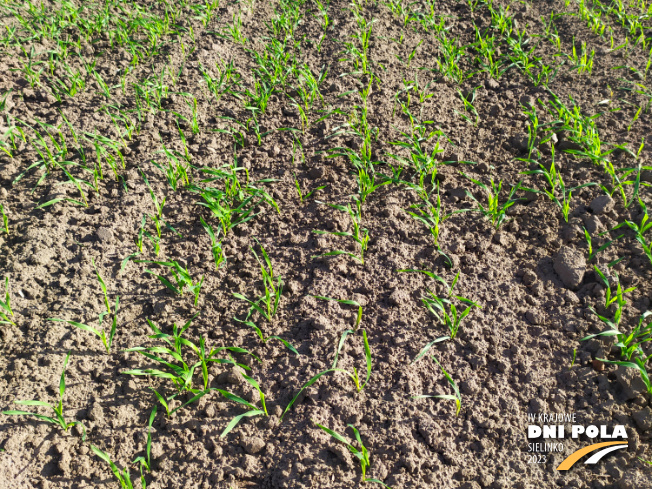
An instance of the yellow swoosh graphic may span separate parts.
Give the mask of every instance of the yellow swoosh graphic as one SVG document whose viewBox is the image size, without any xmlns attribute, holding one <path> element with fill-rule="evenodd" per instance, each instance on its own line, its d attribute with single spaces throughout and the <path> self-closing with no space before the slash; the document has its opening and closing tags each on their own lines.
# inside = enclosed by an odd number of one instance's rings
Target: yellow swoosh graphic
<svg viewBox="0 0 652 489">
<path fill-rule="evenodd" d="M 578 450 L 567 457 L 557 468 L 558 471 L 568 470 L 581 458 L 585 455 L 600 448 L 619 444 L 622 445 L 627 445 L 627 442 L 619 441 L 612 442 L 604 442 L 591 445 Z"/>
</svg>

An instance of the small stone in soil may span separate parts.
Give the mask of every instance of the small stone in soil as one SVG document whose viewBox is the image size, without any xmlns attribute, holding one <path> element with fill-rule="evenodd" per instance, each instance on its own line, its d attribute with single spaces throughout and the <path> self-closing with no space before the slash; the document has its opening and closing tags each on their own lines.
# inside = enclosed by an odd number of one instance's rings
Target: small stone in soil
<svg viewBox="0 0 652 489">
<path fill-rule="evenodd" d="M 613 199 L 607 195 L 601 195 L 592 200 L 590 204 L 590 207 L 594 214 L 599 215 L 604 214 L 609 212 L 613 209 L 614 203 Z"/>
<path fill-rule="evenodd" d="M 554 262 L 554 269 L 557 274 L 565 286 L 570 289 L 576 289 L 582 281 L 586 268 L 586 261 L 584 255 L 579 251 L 568 247 L 564 247 L 555 255 Z"/>
</svg>

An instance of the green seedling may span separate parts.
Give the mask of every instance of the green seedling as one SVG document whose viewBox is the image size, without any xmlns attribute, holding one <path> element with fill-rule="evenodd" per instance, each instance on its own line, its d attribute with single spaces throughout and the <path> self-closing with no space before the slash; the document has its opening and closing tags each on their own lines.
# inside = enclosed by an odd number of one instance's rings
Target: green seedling
<svg viewBox="0 0 652 489">
<path fill-rule="evenodd" d="M 316 425 L 336 440 L 344 444 L 347 448 L 359 461 L 362 473 L 362 482 L 373 482 L 381 485 L 389 489 L 392 488 L 383 482 L 377 479 L 371 478 L 367 478 L 366 474 L 367 470 L 370 466 L 370 455 L 363 443 L 359 431 L 351 424 L 346 425 L 353 430 L 355 438 L 361 449 L 358 449 L 348 440 L 336 432 L 320 424 L 316 423 Z"/>
<path fill-rule="evenodd" d="M 264 288 L 264 295 L 258 299 L 254 301 L 239 293 L 233 293 L 233 296 L 250 304 L 250 309 L 246 319 L 248 319 L 255 309 L 261 316 L 271 323 L 277 311 L 283 289 L 283 282 L 280 276 L 275 277 L 271 261 L 262 245 L 259 244 L 264 261 L 263 262 L 253 248 L 250 248 L 259 264 Z"/>
<path fill-rule="evenodd" d="M 202 181 L 206 182 L 219 181 L 224 183 L 225 190 L 220 190 L 213 188 L 197 189 L 204 201 L 196 204 L 206 207 L 212 211 L 213 215 L 219 219 L 225 238 L 233 228 L 247 222 L 256 216 L 255 210 L 263 203 L 267 203 L 280 212 L 278 206 L 272 197 L 265 190 L 250 184 L 242 185 L 237 178 L 237 172 L 247 170 L 237 166 L 237 160 L 233 165 L 218 169 L 204 169 L 204 172 L 215 176 Z M 264 180 L 260 183 L 267 183 L 273 180 Z"/>
<path fill-rule="evenodd" d="M 612 292 L 611 284 L 609 280 L 597 266 L 593 266 L 597 274 L 598 274 L 606 289 L 604 309 L 607 310 L 614 302 L 617 306 L 618 310 L 621 310 L 627 303 L 624 297 L 624 295 L 633 291 L 637 288 L 635 287 L 631 287 L 623 291 L 618 276 L 615 272 L 613 278 L 616 283 L 616 291 Z M 617 324 L 619 323 L 621 314 L 618 314 L 613 321 Z"/>
<path fill-rule="evenodd" d="M 147 187 L 156 210 L 156 218 L 161 219 L 163 215 L 163 211 L 165 204 L 166 200 L 165 196 L 160 202 L 152 189 L 145 175 L 141 169 L 140 173 Z M 160 238 L 160 232 L 159 235 Z"/>
<path fill-rule="evenodd" d="M 362 391 L 369 381 L 371 376 L 372 366 L 372 362 L 371 351 L 368 342 L 366 330 L 362 329 L 364 347 L 366 364 L 366 377 L 364 383 L 362 383 L 357 370 L 354 366 L 353 372 L 337 368 L 337 363 L 342 349 L 343 349 L 345 341 L 348 335 L 355 333 L 353 330 L 346 330 L 342 335 L 336 351 L 333 364 L 331 368 L 332 370 L 347 374 L 353 381 L 358 392 Z"/>
<path fill-rule="evenodd" d="M 460 98 L 464 105 L 465 112 L 470 113 L 476 118 L 474 122 L 470 117 L 455 110 L 455 112 L 459 115 L 467 122 L 477 127 L 477 125 L 480 119 L 477 110 L 474 105 L 477 90 L 480 86 L 473 88 L 470 92 L 464 93 L 461 90 L 457 89 L 458 94 Z"/>
<path fill-rule="evenodd" d="M 132 464 L 139 464 L 141 476 L 141 484 L 144 489 L 146 486 L 143 470 L 151 472 L 152 468 L 151 462 L 152 426 L 154 420 L 157 412 L 157 406 L 154 406 L 150 414 L 148 423 L 147 432 L 147 441 L 146 445 L 145 454 L 146 455 L 140 456 L 133 460 Z"/>
<path fill-rule="evenodd" d="M 107 353 L 109 355 L 117 328 L 117 318 L 119 310 L 119 297 L 117 295 L 113 311 L 111 309 L 106 285 L 97 268 L 93 259 L 90 259 L 95 270 L 96 275 L 102 291 L 106 310 L 99 314 L 98 321 L 98 328 L 93 327 L 76 321 L 53 318 L 48 318 L 49 321 L 67 323 L 78 328 L 92 333 L 100 338 Z M 102 326 L 104 319 L 107 315 L 112 317 L 112 323 L 107 336 L 107 332 Z"/>
<path fill-rule="evenodd" d="M 217 389 L 224 397 L 230 400 L 243 405 L 250 409 L 248 411 L 236 416 L 232 419 L 221 434 L 220 438 L 224 437 L 244 418 L 256 416 L 268 416 L 265 400 L 265 396 L 256 380 L 243 373 L 241 375 L 250 385 L 256 389 L 259 394 L 262 410 L 253 404 L 240 397 L 233 394 L 225 390 Z"/>
<path fill-rule="evenodd" d="M 51 417 L 29 412 L 14 410 L 3 411 L 2 414 L 7 415 L 31 416 L 43 421 L 53 424 L 60 427 L 67 432 L 71 427 L 78 426 L 83 430 L 82 440 L 85 441 L 86 437 L 86 431 L 84 426 L 80 421 L 67 422 L 64 417 L 63 410 L 63 399 L 66 387 L 65 380 L 65 371 L 70 355 L 69 351 L 65 358 L 59 384 L 59 403 L 55 406 L 42 401 L 26 400 L 14 401 L 15 404 L 27 406 L 39 406 L 49 408 L 55 412 L 55 417 Z"/>
<path fill-rule="evenodd" d="M 177 261 L 161 261 L 139 260 L 134 260 L 135 263 L 149 263 L 168 268 L 174 279 L 176 285 L 166 278 L 150 270 L 144 271 L 154 276 L 171 291 L 179 296 L 183 295 L 184 290 L 188 289 L 194 296 L 194 306 L 197 306 L 198 301 L 202 285 L 204 280 L 204 276 L 195 284 L 187 268 L 182 267 Z"/>
<path fill-rule="evenodd" d="M 129 469 L 125 467 L 122 472 L 118 468 L 115 464 L 110 458 L 109 455 L 104 452 L 95 446 L 91 444 L 90 447 L 93 452 L 102 460 L 110 466 L 111 470 L 118 481 L 122 489 L 134 489 Z M 143 484 L 143 489 L 146 487 Z"/>
<path fill-rule="evenodd" d="M 16 323 L 10 319 L 10 315 L 13 319 L 14 313 L 11 306 L 11 302 L 9 286 L 9 279 L 7 276 L 5 279 L 5 294 L 4 301 L 0 299 L 0 324 L 9 324 L 16 325 Z"/>
<path fill-rule="evenodd" d="M 568 222 L 572 193 L 577 190 L 585 187 L 598 185 L 594 182 L 586 183 L 572 187 L 566 187 L 560 172 L 557 171 L 554 161 L 554 149 L 552 149 L 553 153 L 551 166 L 548 170 L 543 164 L 539 163 L 539 169 L 529 171 L 521 172 L 522 174 L 531 175 L 544 175 L 549 188 L 541 190 L 521 188 L 536 193 L 543 193 L 549 197 L 561 210 L 565 222 Z"/>
<path fill-rule="evenodd" d="M 330 301 L 334 301 L 343 304 L 353 306 L 358 308 L 357 315 L 354 326 L 354 331 L 357 331 L 361 322 L 362 317 L 363 313 L 363 307 L 357 301 L 351 300 L 346 300 L 336 299 L 328 297 L 316 295 L 311 296 L 321 300 Z"/>
<path fill-rule="evenodd" d="M 589 306 L 590 310 L 597 315 L 599 319 L 609 327 L 609 331 L 617 331 L 623 314 L 624 306 L 628 303 L 623 296 L 637 288 L 633 287 L 623 290 L 617 275 L 613 275 L 616 283 L 616 291 L 613 291 L 609 280 L 597 266 L 593 266 L 596 272 L 605 286 L 606 290 L 605 295 L 605 302 L 603 306 L 604 310 L 608 311 L 614 304 L 616 309 L 612 319 L 610 319 L 597 313 L 593 307 Z M 598 335 L 605 335 L 604 331 Z M 588 337 L 583 339 L 590 339 Z M 615 333 L 609 333 L 612 335 Z"/>
<path fill-rule="evenodd" d="M 616 238 L 607 241 L 594 251 L 593 250 L 592 239 L 590 233 L 583 227 L 585 237 L 587 244 L 589 255 L 587 259 L 588 262 L 592 261 L 597 255 L 599 253 L 604 250 L 612 244 L 617 240 L 625 236 L 621 235 Z M 604 235 L 606 233 L 602 233 L 598 236 Z"/>
<path fill-rule="evenodd" d="M 274 339 L 279 341 L 284 344 L 287 348 L 295 354 L 300 356 L 300 354 L 293 345 L 288 342 L 288 341 L 277 335 L 271 335 L 266 337 L 259 326 L 255 323 L 247 319 L 243 320 L 234 317 L 234 320 L 243 324 L 253 329 L 263 343 L 266 344 L 270 340 Z"/>
<path fill-rule="evenodd" d="M 302 192 L 300 184 L 295 174 L 294 173 L 294 177 L 295 187 L 300 198 L 300 201 L 302 204 L 310 198 L 314 193 L 327 187 L 327 185 L 319 186 L 310 191 L 304 195 Z"/>
<path fill-rule="evenodd" d="M 136 347 L 124 350 L 126 352 L 136 352 L 157 363 L 166 370 L 154 369 L 135 369 L 122 372 L 127 375 L 148 376 L 170 380 L 175 387 L 176 393 L 166 398 L 154 390 L 154 392 L 169 416 L 179 409 L 195 401 L 209 392 L 208 385 L 208 366 L 213 363 L 239 366 L 246 370 L 251 370 L 248 366 L 238 363 L 231 358 L 218 358 L 217 355 L 224 351 L 248 354 L 260 362 L 259 358 L 252 354 L 246 349 L 235 347 L 224 347 L 212 348 L 207 353 L 204 338 L 201 339 L 198 345 L 183 337 L 183 333 L 188 329 L 192 321 L 198 315 L 196 314 L 180 328 L 174 322 L 172 335 L 164 333 L 150 319 L 146 320 L 154 333 L 150 338 L 163 340 L 169 347 Z M 176 409 L 170 410 L 169 401 L 185 391 L 196 395 L 192 399 Z M 202 373 L 203 389 L 197 389 L 193 387 L 193 376 L 198 367 Z M 189 348 L 199 359 L 193 364 L 186 362 L 183 347 Z M 164 355 L 172 359 L 167 360 L 159 355 Z"/>
<path fill-rule="evenodd" d="M 168 182 L 174 191 L 178 190 L 180 186 L 185 187 L 190 186 L 191 173 L 189 173 L 190 165 L 186 162 L 182 161 L 185 157 L 176 151 L 170 151 L 163 143 L 162 147 L 163 148 L 157 152 L 163 153 L 166 157 L 167 167 L 153 161 L 151 162 L 164 173 Z"/>
<path fill-rule="evenodd" d="M 100 338 L 107 353 L 109 355 L 117 328 L 117 316 L 119 309 L 119 295 L 116 299 L 112 321 L 112 324 L 107 337 L 107 332 L 102 326 L 103 320 L 107 312 L 100 313 L 98 328 L 95 328 L 86 324 L 70 320 L 66 320 L 57 318 L 48 318 L 49 321 L 67 323 L 80 329 L 94 334 Z"/>
<path fill-rule="evenodd" d="M 626 226 L 636 233 L 635 237 L 642 247 L 644 252 L 652 264 L 652 241 L 646 241 L 645 235 L 652 227 L 652 220 L 649 219 L 647 208 L 644 202 L 639 198 L 639 203 L 643 212 L 643 216 L 639 225 L 631 221 L 626 220 L 611 230 L 615 230 Z"/>
<path fill-rule="evenodd" d="M 349 214 L 353 227 L 353 232 L 337 232 L 314 230 L 312 232 L 319 235 L 331 235 L 349 237 L 359 245 L 360 249 L 359 255 L 350 252 L 339 250 L 331 251 L 323 254 L 310 256 L 314 259 L 327 256 L 334 256 L 345 255 L 354 259 L 364 266 L 364 254 L 367 249 L 370 237 L 367 229 L 361 227 L 362 220 L 361 215 L 361 204 L 360 200 L 356 200 L 356 207 L 355 211 L 349 203 L 345 206 L 335 204 L 325 203 L 327 205 L 333 208 Z M 324 204 L 324 202 L 316 202 Z"/>
<path fill-rule="evenodd" d="M 140 226 L 138 230 L 137 234 L 135 238 L 135 243 L 138 249 L 141 254 L 143 253 L 143 239 L 145 231 L 145 229 L 147 221 L 147 215 L 144 214 L 142 217 Z"/>
<path fill-rule="evenodd" d="M 105 306 L 106 306 L 106 310 L 109 315 L 112 313 L 111 310 L 108 295 L 106 284 L 100 274 L 96 266 L 93 257 L 91 260 L 93 266 L 99 283 L 103 293 Z"/>
<path fill-rule="evenodd" d="M 422 202 L 418 204 L 413 204 L 408 208 L 412 210 L 406 210 L 407 213 L 416 220 L 422 223 L 430 232 L 434 242 L 435 247 L 439 250 L 441 250 L 439 242 L 440 225 L 447 219 L 458 213 L 468 212 L 470 209 L 455 210 L 449 213 L 445 213 L 442 206 L 439 191 L 439 187 L 437 184 L 437 190 L 436 203 L 434 204 L 430 201 L 430 197 L 425 189 L 419 192 Z"/>
<path fill-rule="evenodd" d="M 506 201 L 501 206 L 499 197 L 502 187 L 502 181 L 499 181 L 497 185 L 492 178 L 490 187 L 479 181 L 471 178 L 462 172 L 459 172 L 465 177 L 483 189 L 487 197 L 487 202 L 486 206 L 479 202 L 470 192 L 466 191 L 467 196 L 474 200 L 478 206 L 476 210 L 482 213 L 485 217 L 489 217 L 496 230 L 506 221 L 506 210 L 523 199 L 521 198 L 514 198 L 514 194 L 521 188 L 521 182 L 511 188 Z"/>
<path fill-rule="evenodd" d="M 413 272 L 422 273 L 442 283 L 446 288 L 446 297 L 442 298 L 438 296 L 428 288 L 427 294 L 421 298 L 423 304 L 426 309 L 435 316 L 440 323 L 444 323 L 450 331 L 450 339 L 454 339 L 458 333 L 460 325 L 463 319 L 468 316 L 471 311 L 474 307 L 481 308 L 478 303 L 464 297 L 457 295 L 453 295 L 453 290 L 459 279 L 460 272 L 458 272 L 450 286 L 444 279 L 431 272 L 425 270 L 403 269 L 398 272 Z M 422 357 L 434 343 L 447 339 L 447 337 L 437 339 L 422 350 L 414 361 Z M 460 312 L 451 299 L 453 298 L 468 306 L 464 310 Z"/>
<path fill-rule="evenodd" d="M 573 351 L 571 363 L 569 367 L 569 371 L 574 365 L 576 360 L 577 348 L 574 348 Z"/>
<path fill-rule="evenodd" d="M 452 387 L 454 391 L 454 395 L 422 395 L 414 396 L 413 399 L 433 398 L 437 398 L 442 399 L 451 400 L 455 401 L 456 405 L 456 415 L 459 415 L 461 408 L 462 398 L 458 386 L 452 378 L 439 362 L 433 355 L 432 357 L 434 361 L 435 361 L 442 371 L 445 377 L 448 382 Z"/>
<path fill-rule="evenodd" d="M 364 383 L 361 382 L 357 369 L 354 367 L 353 372 L 336 367 L 338 360 L 346 339 L 349 334 L 355 334 L 354 330 L 345 330 L 342 335 L 336 349 L 333 363 L 331 368 L 320 372 L 314 376 L 307 382 L 303 385 L 287 406 L 280 418 L 280 422 L 297 400 L 306 389 L 315 383 L 318 379 L 327 374 L 337 372 L 344 373 L 352 379 L 356 388 L 357 392 L 362 391 L 369 381 L 371 376 L 372 366 L 372 360 L 371 351 L 368 342 L 366 330 L 362 329 L 364 347 L 367 372 Z"/>
<path fill-rule="evenodd" d="M 613 364 L 626 367 L 628 368 L 632 368 L 638 371 L 644 384 L 645 384 L 648 395 L 652 395 L 652 382 L 647 371 L 646 364 L 650 357 L 635 357 L 633 362 L 629 361 L 615 361 L 599 358 L 598 360 L 605 363 Z"/>
<path fill-rule="evenodd" d="M 586 336 L 580 341 L 584 341 L 599 337 L 608 337 L 615 336 L 617 340 L 614 346 L 619 347 L 621 351 L 621 357 L 629 361 L 635 353 L 637 357 L 644 359 L 646 363 L 649 358 L 645 353 L 641 345 L 652 340 L 652 322 L 649 318 L 652 314 L 650 311 L 646 311 L 639 319 L 638 323 L 629 334 L 620 332 L 616 327 L 616 324 L 609 322 L 610 328 L 599 333 Z"/>
<path fill-rule="evenodd" d="M 204 219 L 200 215 L 200 220 L 203 227 L 207 233 L 210 239 L 211 245 L 211 250 L 214 260 L 216 270 L 218 270 L 226 260 L 222 246 L 222 241 L 217 239 L 220 232 L 219 228 L 216 234 L 211 225 L 206 223 Z"/>
<path fill-rule="evenodd" d="M 0 206 L 0 214 L 2 215 L 3 227 L 7 235 L 9 235 L 8 218 L 4 207 L 1 203 Z"/>
</svg>

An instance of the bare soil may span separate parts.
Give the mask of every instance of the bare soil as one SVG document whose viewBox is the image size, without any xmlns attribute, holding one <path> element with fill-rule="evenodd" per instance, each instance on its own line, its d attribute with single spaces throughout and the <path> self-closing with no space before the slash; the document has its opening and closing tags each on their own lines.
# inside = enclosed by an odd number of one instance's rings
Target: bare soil
<svg viewBox="0 0 652 489">
<path fill-rule="evenodd" d="M 189 16 L 181 22 L 194 28 L 195 48 L 165 102 L 166 112 L 150 113 L 125 150 L 124 185 L 107 174 L 86 208 L 66 201 L 40 209 L 34 207 L 57 197 L 79 198 L 62 173 L 54 173 L 32 192 L 42 173 L 32 172 L 12 183 L 39 156 L 25 144 L 11 157 L 0 155 L 0 200 L 8 214 L 10 234 L 0 233 L 0 277 L 9 276 L 16 325 L 0 325 L 0 409 L 15 409 L 14 399 L 56 400 L 63 358 L 71 350 L 64 406 L 67 418 L 84 423 L 89 440 L 28 417 L 1 417 L 0 426 L 0 488 L 65 488 L 118 487 L 107 465 L 90 452 L 89 442 L 103 449 L 122 469 L 145 450 L 147 418 L 156 399 L 149 387 L 173 394 L 166 380 L 122 374 L 127 369 L 155 367 L 144 356 L 121 350 L 155 343 L 147 318 L 167 333 L 199 312 L 186 334 L 194 343 L 205 337 L 207 347 L 238 346 L 259 355 L 261 364 L 244 354 L 233 357 L 250 368 L 266 396 L 269 416 L 244 419 L 228 436 L 219 437 L 231 419 L 245 410 L 214 391 L 168 418 L 160 407 L 152 429 L 152 472 L 145 475 L 150 488 L 351 488 L 362 481 L 357 458 L 316 426 L 316 422 L 354 439 L 347 423 L 358 427 L 372 460 L 367 474 L 394 488 L 641 488 L 652 484 L 652 470 L 637 458 L 651 459 L 649 397 L 632 376 L 595 358 L 619 359 L 612 340 L 579 341 L 605 328 L 590 308 L 604 303 L 605 290 L 592 265 L 616 274 L 631 291 L 621 324 L 630 329 L 650 306 L 652 267 L 630 231 L 586 265 L 578 287 L 567 288 L 553 264 L 562 248 L 588 256 L 583 227 L 591 228 L 595 249 L 608 238 L 596 236 L 628 218 L 640 223 L 640 206 L 626 208 L 617 192 L 606 211 L 590 204 L 605 191 L 594 185 L 574 192 L 568 224 L 546 195 L 528 194 L 508 211 L 509 220 L 497 230 L 478 212 L 457 213 L 441 225 L 440 244 L 450 263 L 437 252 L 428 230 L 404 211 L 419 200 L 414 192 L 398 183 L 378 188 L 364 204 L 364 224 L 371 237 L 363 266 L 347 256 L 311 258 L 336 248 L 354 252 L 344 237 L 315 235 L 312 230 L 351 231 L 348 216 L 317 201 L 345 204 L 358 189 L 349 161 L 324 156 L 328 148 L 359 144 L 350 136 L 329 137 L 346 119 L 337 114 L 317 123 L 324 113 L 313 110 L 307 132 L 278 130 L 303 125 L 285 93 L 274 94 L 261 121 L 265 134 L 260 145 L 252 132 L 236 150 L 238 164 L 248 170 L 251 180 L 275 179 L 264 185 L 280 209 L 261 204 L 257 215 L 223 240 L 227 263 L 216 271 L 200 216 L 217 225 L 194 191 L 173 191 L 152 161 L 162 162 L 161 145 L 181 149 L 172 111 L 191 116 L 182 91 L 196 96 L 201 132 L 188 140 L 195 183 L 202 179 L 201 167 L 219 168 L 234 159 L 233 137 L 217 130 L 235 127 L 221 115 L 243 121 L 251 116 L 239 99 L 226 95 L 216 103 L 197 68 L 214 66 L 217 59 L 234 60 L 245 86 L 251 82 L 252 50 L 261 52 L 276 2 L 247 5 L 225 2 L 206 28 Z M 504 191 L 521 181 L 525 187 L 541 188 L 543 179 L 525 174 L 527 131 L 526 104 L 550 101 L 550 94 L 514 67 L 495 80 L 474 66 L 472 56 L 460 60 L 462 66 L 479 72 L 459 86 L 431 70 L 442 47 L 415 22 L 406 25 L 385 6 L 366 3 L 366 18 L 375 18 L 369 60 L 383 82 L 373 84 L 368 119 L 378 133 L 374 156 L 384 161 L 409 125 L 393 97 L 406 80 L 416 76 L 432 97 L 413 109 L 446 133 L 438 176 L 442 204 L 447 211 L 476 207 L 465 191 L 483 200 L 483 192 L 459 172 L 486 182 L 502 180 Z M 641 162 L 649 164 L 652 120 L 648 110 L 627 130 L 642 97 L 619 89 L 626 79 L 643 83 L 633 71 L 612 69 L 625 64 L 644 71 L 648 55 L 640 45 L 614 52 L 577 17 L 565 16 L 555 21 L 566 51 L 581 40 L 595 53 L 593 72 L 579 74 L 564 64 L 548 87 L 562 99 L 570 97 L 588 114 L 602 113 L 597 120 L 603 142 L 625 144 L 635 153 L 644 140 Z M 0 91 L 13 90 L 7 110 L 12 117 L 66 127 L 61 114 L 81 130 L 117 136 L 111 119 L 99 108 L 106 102 L 92 79 L 86 90 L 60 103 L 39 86 L 32 88 L 17 68 L 23 52 L 9 47 L 1 58 Z M 548 454 L 546 464 L 528 463 L 527 413 L 575 413 L 583 424 L 625 425 L 630 446 L 591 466 L 579 464 L 567 473 L 554 470 L 562 459 L 591 440 L 569 440 L 563 453 Z M 348 110 L 359 101 L 353 93 L 369 80 L 346 74 L 352 70 L 339 53 L 357 27 L 346 2 L 332 0 L 329 9 L 332 25 L 319 52 L 315 46 L 322 29 L 315 5 L 304 3 L 305 16 L 294 36 L 302 48 L 294 52 L 317 73 L 326 66 L 323 111 Z M 167 198 L 163 218 L 183 236 L 164 230 L 158 258 L 147 240 L 141 260 L 175 260 L 188 267 L 193 278 L 206 277 L 196 308 L 191 295 L 175 296 L 145 270 L 153 266 L 123 259 L 137 250 L 134 241 L 143 215 L 155 212 L 139 170 L 143 170 L 156 194 Z M 361 326 L 366 330 L 373 359 L 372 379 L 360 393 L 345 374 L 326 375 L 310 387 L 280 422 L 280 416 L 305 381 L 330 367 L 341 334 L 355 324 L 356 307 L 314 299 L 313 295 L 355 300 L 364 307 Z M 234 292 L 257 298 L 262 292 L 259 267 L 251 250 L 259 240 L 285 285 L 275 321 L 258 321 L 266 335 L 279 335 L 298 349 L 298 357 L 276 340 L 263 344 L 251 329 L 233 320 L 246 316 L 246 304 L 233 297 Z M 459 271 L 455 293 L 480 303 L 462 323 L 457 338 L 435 344 L 426 357 L 411 363 L 426 343 L 449 333 L 420 303 L 427 287 L 442 293 L 442 286 L 422 274 L 397 272 L 402 269 L 427 269 L 451 282 Z M 120 296 L 117 334 L 110 355 L 93 334 L 46 319 L 54 317 L 95 324 L 104 305 L 91 260 L 106 280 L 111 301 Z M 487 9 L 449 0 L 436 1 L 435 8 L 463 45 L 475 42 L 474 24 L 484 30 L 492 21 Z M 600 166 L 557 149 L 556 160 L 568 186 L 591 182 L 611 187 L 612 181 Z M 122 48 L 101 41 L 83 47 L 83 57 L 95 59 L 109 86 L 120 85 L 118 72 L 131 61 Z M 559 0 L 510 5 L 531 36 L 544 33 L 543 17 L 577 8 Z M 216 364 L 209 368 L 209 387 L 225 389 L 258 403 L 257 395 L 232 366 Z M 141 62 L 129 76 L 141 80 L 183 60 L 179 44 L 170 44 L 165 54 Z M 359 332 L 347 339 L 338 366 L 365 372 L 363 339 Z M 411 397 L 454 393 L 431 353 L 458 384 L 463 401 L 456 417 L 454 401 Z M 458 90 L 476 89 L 477 125 L 466 122 Z M 245 46 L 214 34 L 232 23 L 241 11 Z M 633 156 L 621 151 L 610 156 L 617 169 L 636 166 Z M 134 108 L 133 94 L 116 89 L 111 104 Z M 302 204 L 295 190 L 294 174 L 304 191 L 327 185 Z M 306 162 L 293 160 L 293 134 L 302 141 Z M 553 61 L 554 46 L 542 39 L 536 53 Z M 422 40 L 409 67 L 394 55 L 405 59 Z M 650 205 L 649 187 L 640 186 L 641 198 Z M 46 40 L 32 42 L 38 52 L 49 49 Z"/>
</svg>

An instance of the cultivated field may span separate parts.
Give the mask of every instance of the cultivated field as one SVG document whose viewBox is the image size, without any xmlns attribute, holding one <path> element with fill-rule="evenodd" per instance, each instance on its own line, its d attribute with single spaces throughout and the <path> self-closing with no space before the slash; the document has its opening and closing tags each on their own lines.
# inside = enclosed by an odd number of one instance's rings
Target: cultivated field
<svg viewBox="0 0 652 489">
<path fill-rule="evenodd" d="M 652 384 L 648 377 L 652 316 L 651 150 L 652 146 L 652 3 L 648 0 L 415 0 L 317 0 L 47 1 L 1 0 L 0 5 L 0 370 L 0 488 L 394 488 L 642 488 L 651 486 Z M 624 425 L 629 445 L 594 464 L 579 463 L 568 472 L 555 469 L 572 451 L 606 439 L 564 439 L 564 450 L 537 457 L 528 452 L 528 414 L 575 413 L 580 424 Z"/>
</svg>

